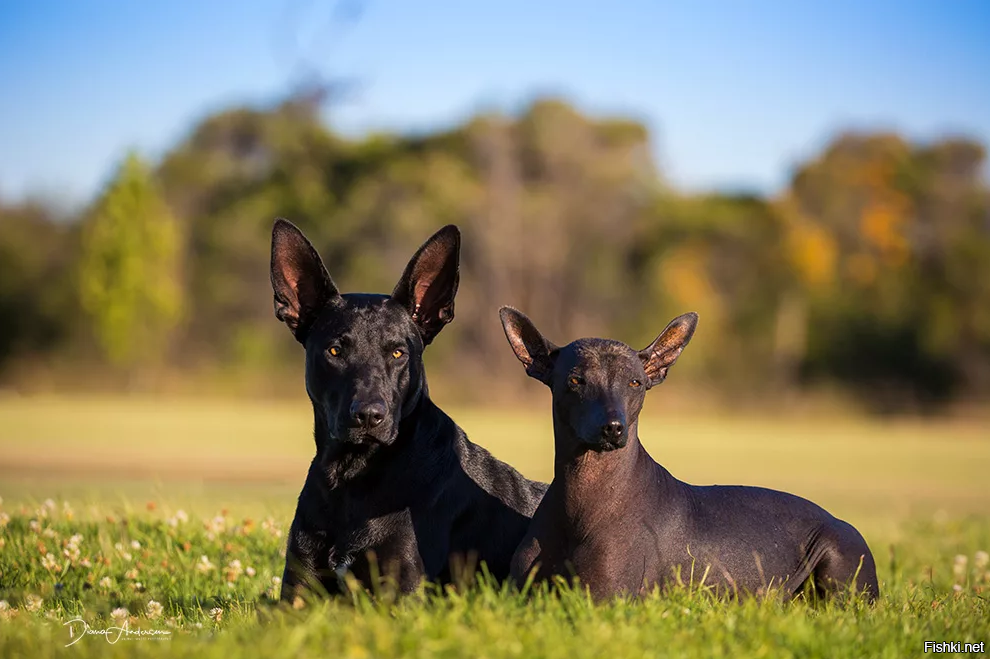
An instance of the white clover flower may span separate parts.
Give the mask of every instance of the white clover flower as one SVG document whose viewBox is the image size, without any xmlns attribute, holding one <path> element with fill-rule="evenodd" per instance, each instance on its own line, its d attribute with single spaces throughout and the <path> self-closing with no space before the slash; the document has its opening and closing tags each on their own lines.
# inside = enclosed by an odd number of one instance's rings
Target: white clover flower
<svg viewBox="0 0 990 659">
<path fill-rule="evenodd" d="M 988 552 L 980 550 L 974 554 L 974 565 L 978 568 L 982 569 L 986 567 L 990 562 L 990 555 Z"/>
<path fill-rule="evenodd" d="M 183 523 L 188 522 L 189 518 L 187 514 L 183 509 L 176 510 L 175 517 L 179 523 Z"/>
<path fill-rule="evenodd" d="M 132 580 L 136 580 L 139 575 L 137 568 L 132 568 L 125 573 L 125 578 Z"/>
<path fill-rule="evenodd" d="M 108 576 L 104 576 L 99 582 L 100 588 L 106 590 L 110 589 L 113 585 L 113 579 Z"/>
<path fill-rule="evenodd" d="M 71 563 L 75 563 L 80 559 L 81 553 L 77 546 L 73 544 L 69 544 L 64 548 L 63 553 L 70 561 Z"/>
<path fill-rule="evenodd" d="M 256 575 L 256 571 L 253 567 L 249 566 L 245 569 L 245 573 L 250 577 L 254 577 Z"/>
<path fill-rule="evenodd" d="M 164 610 L 162 604 L 154 600 L 150 600 L 147 604 L 146 609 L 146 616 L 150 619 L 155 619 L 159 618 L 162 614 Z"/>
<path fill-rule="evenodd" d="M 955 557 L 953 567 L 953 572 L 955 576 L 960 577 L 965 576 L 968 560 L 967 556 L 960 554 Z"/>
<path fill-rule="evenodd" d="M 141 546 L 140 542 L 136 540 L 132 540 L 131 545 L 132 549 L 137 550 L 141 548 Z"/>
<path fill-rule="evenodd" d="M 5 612 L 9 610 L 10 608 L 9 604 L 7 600 L 0 600 L 0 612 Z M 0 500 L 0 503 L 2 503 L 2 500 Z"/>
<path fill-rule="evenodd" d="M 215 623 L 219 623 L 223 616 L 223 609 L 219 607 L 214 607 L 216 608 L 211 609 L 209 613 L 210 617 Z"/>
<path fill-rule="evenodd" d="M 280 586 L 282 582 L 281 578 L 277 576 L 273 576 L 271 581 L 273 586 Z"/>
<path fill-rule="evenodd" d="M 226 519 L 222 516 L 219 515 L 205 522 L 206 529 L 211 533 L 218 534 L 223 533 L 226 527 Z"/>
<path fill-rule="evenodd" d="M 32 519 L 29 523 L 29 527 L 32 532 L 36 533 L 40 533 L 41 529 L 41 523 L 36 519 Z"/>
<path fill-rule="evenodd" d="M 117 624 L 121 624 L 122 622 L 126 621 L 129 616 L 129 613 L 127 609 L 123 607 L 119 607 L 114 609 L 111 613 L 111 617 Z"/>
<path fill-rule="evenodd" d="M 197 570 L 204 573 L 215 569 L 215 566 L 209 559 L 206 555 L 202 555 L 199 561 L 196 566 Z"/>
<path fill-rule="evenodd" d="M 228 565 L 226 569 L 226 578 L 228 582 L 234 582 L 243 572 L 242 564 L 240 560 L 234 558 Z"/>
<path fill-rule="evenodd" d="M 962 592 L 963 588 L 960 584 L 954 584 L 953 586 L 953 590 L 956 592 Z"/>
<path fill-rule="evenodd" d="M 90 568 L 92 567 L 92 563 L 89 557 L 83 557 L 79 563 L 82 567 L 86 568 Z"/>
<path fill-rule="evenodd" d="M 43 603 L 43 599 L 35 594 L 29 594 L 25 597 L 24 608 L 30 612 L 37 612 L 41 610 Z"/>
<path fill-rule="evenodd" d="M 43 502 L 43 507 L 49 510 L 53 510 L 57 506 L 56 505 L 53 499 L 49 498 Z"/>
<path fill-rule="evenodd" d="M 4 512 L 0 512 L 0 528 L 5 527 L 9 524 L 10 518 L 8 514 Z"/>
<path fill-rule="evenodd" d="M 84 535 L 78 534 L 74 534 L 70 537 L 68 542 L 72 544 L 78 545 L 82 543 L 84 539 Z"/>
<path fill-rule="evenodd" d="M 46 527 L 42 532 L 42 536 L 49 538 L 55 538 L 57 535 L 56 531 L 50 527 Z"/>
<path fill-rule="evenodd" d="M 282 532 L 277 526 L 273 517 L 269 516 L 262 523 L 262 529 L 268 532 L 276 538 L 281 537 Z"/>
<path fill-rule="evenodd" d="M 53 554 L 50 552 L 43 557 L 42 562 L 42 566 L 49 571 L 54 571 L 60 568 L 57 560 Z"/>
</svg>

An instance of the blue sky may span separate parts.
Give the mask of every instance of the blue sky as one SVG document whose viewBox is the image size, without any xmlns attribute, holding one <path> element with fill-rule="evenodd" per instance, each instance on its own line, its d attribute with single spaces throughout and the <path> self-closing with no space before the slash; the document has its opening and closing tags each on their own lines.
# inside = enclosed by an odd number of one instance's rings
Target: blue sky
<svg viewBox="0 0 990 659">
<path fill-rule="evenodd" d="M 305 0 L 136 2 L 132 0 L 26 0 L 0 3 L 0 195 L 7 199 L 31 193 L 55 194 L 76 202 L 89 200 L 129 146 L 156 158 L 207 113 L 235 103 L 267 101 L 282 91 L 308 65 L 362 81 L 357 94 L 329 118 L 338 129 L 354 134 L 377 129 L 422 130 L 455 122 L 482 108 L 513 109 L 540 92 L 563 94 L 588 112 L 631 114 L 649 125 L 662 171 L 673 183 L 689 189 L 746 188 L 772 192 L 786 183 L 792 165 L 820 148 L 836 131 L 848 127 L 895 129 L 920 140 L 962 133 L 990 143 L 990 2 L 975 1 L 771 2 L 764 0 L 669 2 L 641 0 L 613 3 L 566 0 L 480 2 L 368 0 L 360 19 L 349 28 L 332 20 L 335 3 Z"/>
</svg>

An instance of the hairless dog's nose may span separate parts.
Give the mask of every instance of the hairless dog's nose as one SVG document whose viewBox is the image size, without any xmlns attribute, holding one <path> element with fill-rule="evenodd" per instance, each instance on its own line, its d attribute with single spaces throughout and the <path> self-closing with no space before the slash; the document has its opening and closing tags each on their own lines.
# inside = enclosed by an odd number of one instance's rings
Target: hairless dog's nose
<svg viewBox="0 0 990 659">
<path fill-rule="evenodd" d="M 605 439 L 615 439 L 621 437 L 626 428 L 620 420 L 613 420 L 606 423 L 602 428 L 602 437 Z"/>
<path fill-rule="evenodd" d="M 367 401 L 354 401 L 350 407 L 351 418 L 354 425 L 369 429 L 376 427 L 385 419 L 385 407 L 383 403 L 379 401 L 365 402 Z"/>
</svg>

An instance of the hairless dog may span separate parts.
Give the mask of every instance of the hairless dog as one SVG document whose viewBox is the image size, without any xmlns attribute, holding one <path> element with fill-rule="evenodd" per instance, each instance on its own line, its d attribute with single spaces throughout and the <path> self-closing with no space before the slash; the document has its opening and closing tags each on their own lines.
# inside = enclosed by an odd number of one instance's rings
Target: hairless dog
<svg viewBox="0 0 990 659">
<path fill-rule="evenodd" d="M 864 539 L 854 527 L 807 500 L 791 494 L 757 487 L 731 486 L 694 486 L 678 480 L 648 454 L 638 438 L 639 416 L 647 390 L 661 383 L 695 331 L 698 316 L 691 312 L 674 319 L 651 345 L 639 352 L 620 342 L 602 339 L 580 339 L 559 349 L 544 337 L 524 314 L 505 306 L 499 313 L 510 345 L 529 375 L 551 388 L 555 447 L 554 478 L 512 560 L 512 578 L 520 583 L 533 573 L 538 581 L 555 575 L 578 577 L 596 599 L 639 594 L 678 578 L 738 594 L 759 594 L 778 587 L 788 599 L 811 584 L 817 593 L 833 593 L 853 586 L 871 602 L 879 595 L 874 559 Z"/>
</svg>

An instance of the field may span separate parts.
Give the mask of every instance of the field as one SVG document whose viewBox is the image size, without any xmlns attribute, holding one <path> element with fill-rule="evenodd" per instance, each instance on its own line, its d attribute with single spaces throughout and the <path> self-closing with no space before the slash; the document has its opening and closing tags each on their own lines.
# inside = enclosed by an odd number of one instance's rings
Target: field
<svg viewBox="0 0 990 659">
<path fill-rule="evenodd" d="M 311 413 L 305 404 L 225 402 L 203 400 L 4 398 L 0 408 L 0 657 L 127 655 L 384 657 L 399 656 L 568 657 L 923 656 L 925 642 L 990 642 L 990 432 L 978 421 L 876 421 L 823 417 L 809 419 L 681 416 L 674 411 L 648 408 L 640 427 L 649 451 L 679 478 L 697 483 L 745 483 L 785 489 L 815 500 L 862 530 L 877 557 L 883 595 L 877 606 L 784 604 L 771 600 L 726 603 L 690 586 L 637 602 L 594 606 L 578 591 L 564 590 L 521 595 L 486 584 L 443 594 L 428 592 L 393 603 L 388 596 L 277 608 L 268 600 L 283 567 L 284 537 L 304 471 L 312 454 Z M 534 478 L 550 479 L 552 452 L 548 411 L 449 410 L 473 439 Z M 83 635 L 81 619 L 94 631 L 126 626 L 130 632 L 111 645 L 114 636 Z"/>
</svg>

